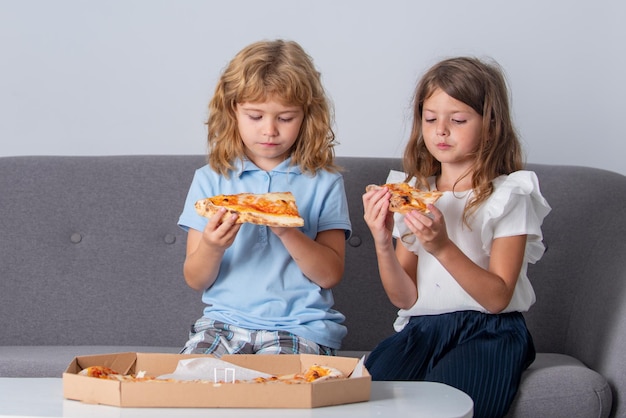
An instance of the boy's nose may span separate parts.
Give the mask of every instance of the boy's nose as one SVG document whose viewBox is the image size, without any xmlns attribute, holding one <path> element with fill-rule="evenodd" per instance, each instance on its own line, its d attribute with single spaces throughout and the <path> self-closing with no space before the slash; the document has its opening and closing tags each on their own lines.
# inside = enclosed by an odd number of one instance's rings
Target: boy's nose
<svg viewBox="0 0 626 418">
<path fill-rule="evenodd" d="M 268 121 L 265 127 L 265 135 L 271 137 L 277 136 L 278 132 L 275 121 Z"/>
</svg>

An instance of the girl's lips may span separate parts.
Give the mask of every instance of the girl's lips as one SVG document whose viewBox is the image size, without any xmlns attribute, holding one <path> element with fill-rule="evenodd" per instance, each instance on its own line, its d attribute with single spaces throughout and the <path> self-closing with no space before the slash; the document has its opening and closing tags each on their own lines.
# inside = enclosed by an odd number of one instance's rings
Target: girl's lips
<svg viewBox="0 0 626 418">
<path fill-rule="evenodd" d="M 451 145 L 444 143 L 439 143 L 435 146 L 437 146 L 437 148 L 444 150 L 451 148 Z"/>
</svg>

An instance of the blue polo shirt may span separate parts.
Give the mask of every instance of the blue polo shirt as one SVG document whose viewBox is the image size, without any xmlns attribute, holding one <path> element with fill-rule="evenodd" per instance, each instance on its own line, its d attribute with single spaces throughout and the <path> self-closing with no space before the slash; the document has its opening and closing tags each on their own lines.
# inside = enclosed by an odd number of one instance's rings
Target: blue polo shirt
<svg viewBox="0 0 626 418">
<path fill-rule="evenodd" d="M 271 232 L 270 228 L 246 223 L 242 225 L 234 242 L 225 252 L 217 279 L 213 285 L 204 291 L 202 299 L 206 306 L 204 313 L 205 317 L 252 330 L 279 330 L 286 331 L 338 350 L 347 331 L 342 324 L 345 318 L 340 312 L 333 310 L 334 301 L 331 290 L 321 288 L 304 275 L 279 239 Z M 289 191 L 294 194 L 299 211 L 304 220 L 304 226 L 299 229 L 313 240 L 320 231 L 335 229 L 345 230 L 346 238 L 352 233 L 342 175 L 321 170 L 314 175 L 302 173 L 299 167 L 291 166 L 289 158 L 270 172 L 262 170 L 248 160 L 238 161 L 238 168 L 227 178 L 215 172 L 208 165 L 196 170 L 178 225 L 187 230 L 191 228 L 202 231 L 209 220 L 196 213 L 194 205 L 197 200 L 221 194 L 281 192 Z"/>
</svg>

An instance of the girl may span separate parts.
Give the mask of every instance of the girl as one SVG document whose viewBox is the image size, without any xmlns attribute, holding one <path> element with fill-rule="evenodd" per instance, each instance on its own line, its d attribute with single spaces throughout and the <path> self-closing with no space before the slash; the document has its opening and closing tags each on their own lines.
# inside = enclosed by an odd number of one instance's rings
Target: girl
<svg viewBox="0 0 626 418">
<path fill-rule="evenodd" d="M 400 309 L 394 327 L 398 332 L 380 343 L 367 359 L 366 365 L 375 380 L 421 380 L 442 382 L 463 390 L 474 399 L 476 416 L 501 416 L 506 413 L 518 387 L 522 371 L 535 359 L 534 346 L 522 315 L 535 301 L 535 295 L 526 274 L 527 264 L 539 260 L 543 253 L 541 223 L 551 209 L 540 193 L 538 182 L 534 172 L 522 171 L 521 149 L 510 117 L 506 84 L 500 68 L 473 58 L 460 57 L 442 61 L 430 69 L 417 85 L 414 102 L 413 127 L 403 158 L 404 173 L 391 172 L 387 182 L 411 181 L 420 188 L 445 192 L 435 206 L 429 204 L 430 216 L 414 211 L 405 216 L 396 214 L 395 219 L 388 210 L 390 194 L 386 188 L 363 194 L 364 216 L 374 238 L 382 283 L 391 302 Z M 394 250 L 392 236 L 400 239 Z"/>
<path fill-rule="evenodd" d="M 343 315 L 332 309 L 333 299 L 330 289 L 339 283 L 344 269 L 345 240 L 351 231 L 343 180 L 334 163 L 334 134 L 331 128 L 331 110 L 318 74 L 310 58 L 296 42 L 275 41 L 253 43 L 238 53 L 223 72 L 209 106 L 208 130 L 209 164 L 196 171 L 178 224 L 188 231 L 187 253 L 184 265 L 184 278 L 191 288 L 203 291 L 204 314 L 193 326 L 183 353 L 204 353 L 218 356 L 236 353 L 291 353 L 334 354 L 346 333 Z M 279 192 L 291 191 L 295 196 L 299 212 L 306 222 L 303 228 L 281 228 L 235 223 L 237 216 L 233 215 L 220 223 L 224 211 L 208 220 L 195 213 L 194 204 L 197 200 L 220 194 Z"/>
</svg>

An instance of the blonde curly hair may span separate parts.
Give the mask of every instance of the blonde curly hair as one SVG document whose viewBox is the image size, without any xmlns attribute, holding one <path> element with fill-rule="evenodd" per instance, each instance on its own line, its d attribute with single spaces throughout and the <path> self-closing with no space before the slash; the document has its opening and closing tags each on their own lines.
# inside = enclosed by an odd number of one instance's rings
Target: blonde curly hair
<svg viewBox="0 0 626 418">
<path fill-rule="evenodd" d="M 304 117 L 298 137 L 290 152 L 293 165 L 298 165 L 303 172 L 314 173 L 320 169 L 331 171 L 339 170 L 334 161 L 335 135 L 332 128 L 333 118 L 331 106 L 321 82 L 321 75 L 316 69 L 311 58 L 298 43 L 292 41 L 274 40 L 256 42 L 242 49 L 230 62 L 221 75 L 209 105 L 209 116 L 206 124 L 208 128 L 208 160 L 212 169 L 226 176 L 232 170 L 237 159 L 241 160 L 245 158 L 245 149 L 237 128 L 236 106 L 242 103 L 259 103 L 273 99 L 290 106 L 301 106 L 304 112 Z"/>
</svg>

